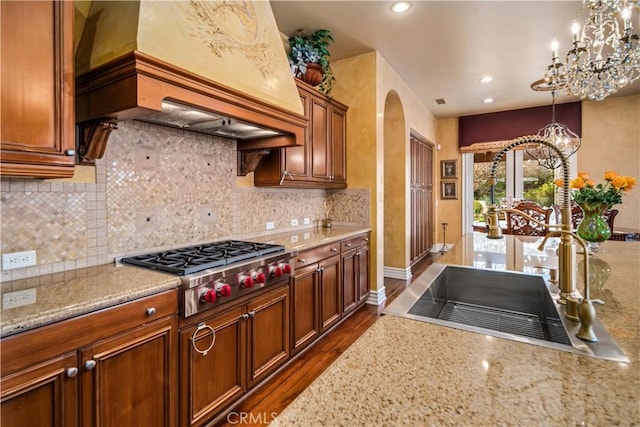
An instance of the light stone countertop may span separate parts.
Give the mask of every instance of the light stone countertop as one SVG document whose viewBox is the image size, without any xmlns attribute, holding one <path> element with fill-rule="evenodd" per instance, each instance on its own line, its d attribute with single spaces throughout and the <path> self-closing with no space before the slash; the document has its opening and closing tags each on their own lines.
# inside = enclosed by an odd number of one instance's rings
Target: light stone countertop
<svg viewBox="0 0 640 427">
<path fill-rule="evenodd" d="M 598 317 L 632 362 L 628 364 L 604 360 L 388 315 L 384 315 L 376 322 L 272 422 L 272 426 L 496 426 L 500 425 L 527 426 L 587 426 L 640 425 L 640 265 L 640 242 L 607 241 L 601 245 L 603 252 L 596 258 L 591 258 L 592 298 L 601 298 L 607 303 L 596 307 Z M 501 240 L 489 240 L 479 232 L 466 236 L 439 260 L 438 264 L 451 264 L 506 270 L 535 272 L 535 265 L 555 266 L 556 262 L 551 249 L 544 254 L 535 250 L 540 238 L 508 236 Z"/>
<path fill-rule="evenodd" d="M 157 293 L 180 286 L 180 277 L 170 274 L 122 264 L 108 264 L 11 281 L 2 283 L 2 297 L 11 292 L 30 289 L 35 293 L 36 303 L 0 311 L 0 336 L 4 337 L 41 326 L 71 318 Z M 334 241 L 345 239 L 369 231 L 368 227 L 339 225 L 329 229 L 313 227 L 275 234 L 264 234 L 250 238 L 241 238 L 245 240 L 267 242 L 284 245 L 289 250 L 302 250 Z"/>
</svg>

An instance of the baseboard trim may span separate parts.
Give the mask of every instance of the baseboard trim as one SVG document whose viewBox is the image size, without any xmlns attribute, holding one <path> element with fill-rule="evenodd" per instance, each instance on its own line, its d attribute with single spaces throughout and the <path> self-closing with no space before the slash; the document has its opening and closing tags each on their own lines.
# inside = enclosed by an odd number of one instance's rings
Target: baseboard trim
<svg viewBox="0 0 640 427">
<path fill-rule="evenodd" d="M 437 243 L 433 245 L 430 251 L 431 253 L 435 253 L 442 252 L 443 244 L 441 243 Z M 446 244 L 445 247 L 445 252 L 451 249 L 454 245 L 455 244 Z"/>
<path fill-rule="evenodd" d="M 386 299 L 386 294 L 385 289 L 383 286 L 382 288 L 375 290 L 370 290 L 369 295 L 366 301 L 366 304 L 380 306 L 384 304 L 387 298 Z"/>
<path fill-rule="evenodd" d="M 383 276 L 387 278 L 399 279 L 404 280 L 409 280 L 412 276 L 411 269 L 410 267 L 405 269 L 392 267 L 387 267 L 385 266 L 383 270 Z"/>
</svg>

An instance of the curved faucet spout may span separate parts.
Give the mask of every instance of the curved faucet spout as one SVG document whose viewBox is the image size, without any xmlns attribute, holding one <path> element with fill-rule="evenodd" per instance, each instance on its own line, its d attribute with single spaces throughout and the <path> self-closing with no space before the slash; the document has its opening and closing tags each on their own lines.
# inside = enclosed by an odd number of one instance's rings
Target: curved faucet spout
<svg viewBox="0 0 640 427">
<path fill-rule="evenodd" d="M 571 219 L 568 159 L 562 150 L 553 143 L 551 139 L 535 135 L 529 135 L 515 139 L 496 154 L 491 164 L 491 170 L 489 179 L 490 185 L 491 204 L 487 218 L 488 238 L 498 239 L 502 237 L 500 228 L 498 224 L 498 209 L 495 204 L 495 195 L 496 173 L 498 163 L 507 152 L 521 145 L 530 144 L 542 144 L 555 151 L 561 162 L 563 181 L 561 207 L 561 222 L 560 229 L 569 233 L 572 228 Z M 562 233 L 558 250 L 559 262 L 559 275 L 560 303 L 566 303 L 566 298 L 576 293 L 575 280 L 575 269 L 574 265 L 575 259 L 573 239 L 570 235 Z"/>
</svg>

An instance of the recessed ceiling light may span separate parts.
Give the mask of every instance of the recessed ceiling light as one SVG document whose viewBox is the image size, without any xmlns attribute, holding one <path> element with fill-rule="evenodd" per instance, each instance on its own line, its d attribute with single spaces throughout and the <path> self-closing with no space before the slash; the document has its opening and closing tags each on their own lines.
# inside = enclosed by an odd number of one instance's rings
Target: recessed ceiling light
<svg viewBox="0 0 640 427">
<path fill-rule="evenodd" d="M 494 79 L 490 76 L 483 76 L 480 80 L 481 83 L 487 83 L 492 81 Z"/>
<path fill-rule="evenodd" d="M 401 1 L 394 3 L 391 8 L 391 10 L 395 13 L 401 13 L 405 12 L 411 8 L 411 3 L 407 1 Z"/>
<path fill-rule="evenodd" d="M 492 98 L 487 98 L 482 102 L 487 103 L 491 103 L 495 100 Z"/>
</svg>

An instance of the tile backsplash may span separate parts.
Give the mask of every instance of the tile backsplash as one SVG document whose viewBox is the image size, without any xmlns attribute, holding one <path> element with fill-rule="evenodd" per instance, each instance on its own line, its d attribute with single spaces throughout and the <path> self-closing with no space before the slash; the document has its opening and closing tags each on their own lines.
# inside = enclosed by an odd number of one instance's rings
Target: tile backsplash
<svg viewBox="0 0 640 427">
<path fill-rule="evenodd" d="M 369 225 L 369 189 L 351 189 L 339 191 L 244 187 L 236 185 L 236 141 L 135 121 L 123 121 L 111 135 L 105 157 L 96 162 L 96 182 L 92 184 L 20 179 L 2 179 L 0 204 L 1 224 L 1 250 L 2 254 L 35 249 L 37 253 L 37 266 L 2 271 L 2 281 L 11 280 L 112 262 L 115 257 L 231 237 L 249 237 L 264 233 L 266 222 L 274 222 L 276 232 L 291 229 L 291 219 L 298 219 L 301 228 L 305 217 L 311 218 L 313 225 L 323 218 L 325 209 L 331 208 L 331 218 L 336 222 Z"/>
</svg>

